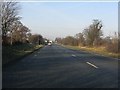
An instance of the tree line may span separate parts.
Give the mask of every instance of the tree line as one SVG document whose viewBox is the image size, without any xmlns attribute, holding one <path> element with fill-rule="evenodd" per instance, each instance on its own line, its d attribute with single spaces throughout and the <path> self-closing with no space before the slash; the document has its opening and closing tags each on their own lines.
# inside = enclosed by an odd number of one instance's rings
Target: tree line
<svg viewBox="0 0 120 90">
<path fill-rule="evenodd" d="M 92 23 L 93 24 L 91 24 L 81 32 L 76 34 L 77 35 L 71 36 L 67 36 L 64 38 L 57 37 L 55 40 L 57 43 L 65 45 L 77 46 L 81 46 L 94 47 L 101 47 L 99 46 L 105 47 L 105 48 L 107 51 L 116 53 L 120 52 L 120 48 L 119 50 L 120 44 L 120 33 L 117 33 L 115 32 L 114 36 L 108 36 L 104 37 L 103 34 L 102 30 L 103 26 L 102 22 L 100 20 L 96 19 L 94 19 Z"/>
<path fill-rule="evenodd" d="M 0 13 L 1 11 L 0 16 L 1 20 L 2 36 L 2 45 L 13 45 L 27 43 L 35 44 L 39 44 L 43 43 L 44 39 L 43 41 L 43 36 L 39 34 L 33 34 L 29 31 L 32 31 L 20 21 L 22 17 L 19 16 L 19 13 L 21 8 L 18 2 L 1 2 L 1 9 Z"/>
</svg>

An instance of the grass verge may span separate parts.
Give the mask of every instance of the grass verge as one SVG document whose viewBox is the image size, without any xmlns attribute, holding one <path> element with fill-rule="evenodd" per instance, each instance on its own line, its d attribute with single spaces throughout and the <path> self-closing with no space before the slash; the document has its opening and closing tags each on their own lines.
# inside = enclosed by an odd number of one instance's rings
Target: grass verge
<svg viewBox="0 0 120 90">
<path fill-rule="evenodd" d="M 120 53 L 113 53 L 109 52 L 104 48 L 106 47 L 86 47 L 76 46 L 62 45 L 62 46 L 70 49 L 77 50 L 87 51 L 87 52 L 101 55 L 110 57 L 115 58 L 120 58 Z"/>
<path fill-rule="evenodd" d="M 14 61 L 18 59 L 20 59 L 25 56 L 37 50 L 42 47 L 44 46 L 42 45 L 34 45 L 26 44 L 22 44 L 22 45 L 8 46 L 3 46 L 2 49 L 2 63 L 3 65 L 12 61 Z"/>
</svg>

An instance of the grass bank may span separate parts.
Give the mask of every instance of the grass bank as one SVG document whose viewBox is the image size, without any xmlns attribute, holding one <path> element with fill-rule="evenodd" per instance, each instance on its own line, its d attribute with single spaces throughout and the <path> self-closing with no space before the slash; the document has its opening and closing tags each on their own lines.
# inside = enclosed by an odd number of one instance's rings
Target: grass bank
<svg viewBox="0 0 120 90">
<path fill-rule="evenodd" d="M 64 47 L 75 50 L 79 50 L 86 51 L 91 53 L 100 54 L 101 55 L 110 57 L 115 58 L 120 58 L 120 53 L 113 53 L 109 52 L 104 48 L 106 47 L 86 47 L 76 46 L 62 45 Z"/>
<path fill-rule="evenodd" d="M 35 45 L 25 44 L 20 44 L 22 45 L 7 46 L 3 46 L 2 49 L 2 64 L 5 64 L 10 62 L 21 58 L 35 51 L 36 50 L 37 50 L 42 47 L 44 46 L 42 45 Z"/>
</svg>

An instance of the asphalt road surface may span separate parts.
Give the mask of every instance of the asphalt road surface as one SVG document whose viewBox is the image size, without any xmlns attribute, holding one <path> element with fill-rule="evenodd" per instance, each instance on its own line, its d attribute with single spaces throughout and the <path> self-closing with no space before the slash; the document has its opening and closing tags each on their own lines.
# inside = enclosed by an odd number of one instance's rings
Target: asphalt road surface
<svg viewBox="0 0 120 90">
<path fill-rule="evenodd" d="M 118 60 L 116 59 L 105 57 L 81 51 L 74 50 L 68 49 L 58 45 L 54 45 L 50 46 L 46 46 L 39 50 L 26 57 L 25 58 L 7 66 L 3 67 L 3 71 L 2 75 L 3 79 L 3 88 L 117 88 L 118 86 Z"/>
</svg>

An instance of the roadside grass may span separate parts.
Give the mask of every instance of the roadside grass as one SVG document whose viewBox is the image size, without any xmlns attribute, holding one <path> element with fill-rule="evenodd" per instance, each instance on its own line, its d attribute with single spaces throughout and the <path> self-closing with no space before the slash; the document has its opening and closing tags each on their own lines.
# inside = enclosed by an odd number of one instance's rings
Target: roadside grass
<svg viewBox="0 0 120 90">
<path fill-rule="evenodd" d="M 36 50 L 42 47 L 44 45 L 33 45 L 27 44 L 23 44 L 21 45 L 7 46 L 3 46 L 2 49 L 2 64 L 5 64 L 14 60 L 16 60 L 30 53 L 31 53 Z"/>
<path fill-rule="evenodd" d="M 87 51 L 88 52 L 97 54 L 110 57 L 116 58 L 120 58 L 120 53 L 113 53 L 109 52 L 104 48 L 106 47 L 88 47 L 76 46 L 62 45 L 62 46 L 70 49 L 77 50 Z"/>
</svg>

